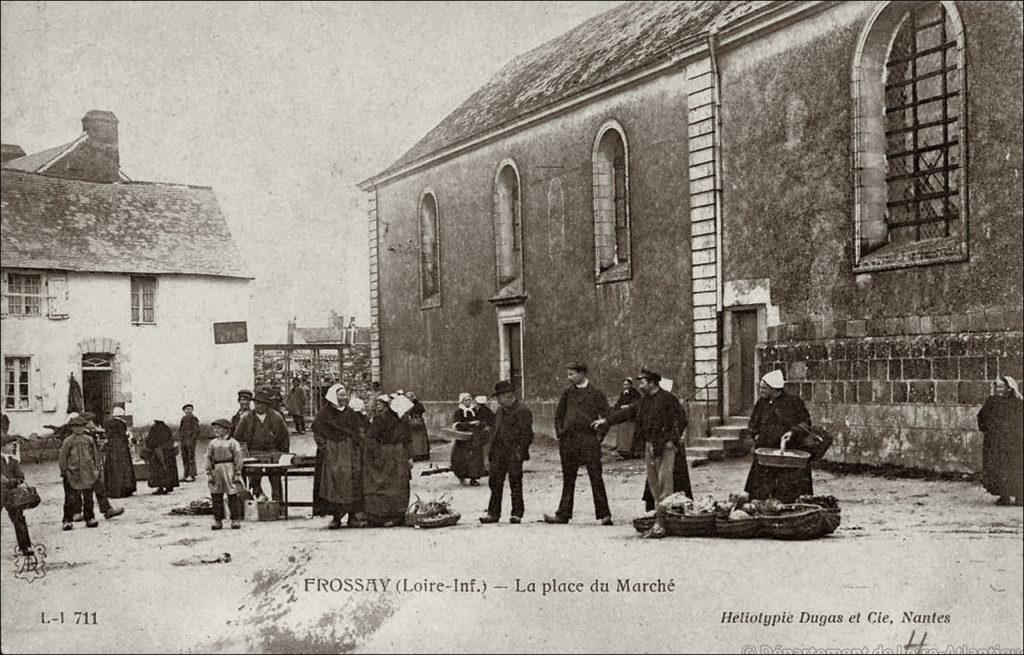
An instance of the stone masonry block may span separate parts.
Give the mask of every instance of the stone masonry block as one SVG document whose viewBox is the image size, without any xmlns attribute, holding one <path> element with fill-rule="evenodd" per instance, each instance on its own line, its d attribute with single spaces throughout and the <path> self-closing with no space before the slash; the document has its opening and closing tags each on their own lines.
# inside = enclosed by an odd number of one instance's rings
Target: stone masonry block
<svg viewBox="0 0 1024 655">
<path fill-rule="evenodd" d="M 869 365 L 869 378 L 874 381 L 886 380 L 889 379 L 889 362 L 886 360 L 870 360 Z"/>
<path fill-rule="evenodd" d="M 986 380 L 986 374 L 985 359 L 980 357 L 961 357 L 959 360 L 959 378 L 962 380 Z"/>
<path fill-rule="evenodd" d="M 871 403 L 887 404 L 891 402 L 891 387 L 888 382 L 878 381 L 871 381 Z"/>
<path fill-rule="evenodd" d="M 956 404 L 959 398 L 958 393 L 958 387 L 959 383 L 957 380 L 945 379 L 935 381 L 935 402 L 941 404 Z"/>
<path fill-rule="evenodd" d="M 909 399 L 908 383 L 904 381 L 894 381 L 890 384 L 892 385 L 892 403 L 907 403 Z"/>
<path fill-rule="evenodd" d="M 905 334 L 912 335 L 921 334 L 920 317 L 916 316 L 908 316 L 903 318 L 903 330 Z"/>
<path fill-rule="evenodd" d="M 851 320 L 846 322 L 846 334 L 851 337 L 867 337 L 867 321 L 862 319 L 858 319 L 856 320 Z"/>
<path fill-rule="evenodd" d="M 914 380 L 909 383 L 909 389 L 908 400 L 912 403 L 933 403 L 935 396 L 934 384 L 932 381 L 918 380 Z"/>
<path fill-rule="evenodd" d="M 867 320 L 866 329 L 868 336 L 883 336 L 885 333 L 885 319 L 879 318 L 875 318 Z"/>
<path fill-rule="evenodd" d="M 931 364 L 928 359 L 920 358 L 915 359 L 903 359 L 901 363 L 903 379 L 910 380 L 925 380 L 931 378 Z"/>
<path fill-rule="evenodd" d="M 959 374 L 958 359 L 953 357 L 940 357 L 934 359 L 932 363 L 932 378 L 939 380 L 955 380 L 959 378 Z"/>
<path fill-rule="evenodd" d="M 921 316 L 920 319 L 920 334 L 933 334 L 935 331 L 934 319 L 930 316 Z"/>
<path fill-rule="evenodd" d="M 982 332 L 987 330 L 985 311 L 979 312 L 970 312 L 967 316 L 968 324 L 967 331 L 972 332 Z"/>
<path fill-rule="evenodd" d="M 981 405 L 990 394 L 992 385 L 984 381 L 960 381 L 958 384 L 958 395 L 960 404 L 971 405 Z"/>
</svg>

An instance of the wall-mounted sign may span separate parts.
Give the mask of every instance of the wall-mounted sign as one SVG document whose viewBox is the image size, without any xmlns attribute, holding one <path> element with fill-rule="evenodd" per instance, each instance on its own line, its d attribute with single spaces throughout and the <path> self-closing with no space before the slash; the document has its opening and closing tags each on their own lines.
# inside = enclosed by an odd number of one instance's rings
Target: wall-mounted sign
<svg viewBox="0 0 1024 655">
<path fill-rule="evenodd" d="M 222 322 L 213 324 L 214 332 L 214 340 L 215 344 L 243 343 L 247 343 L 247 324 L 244 320 L 239 322 Z"/>
</svg>

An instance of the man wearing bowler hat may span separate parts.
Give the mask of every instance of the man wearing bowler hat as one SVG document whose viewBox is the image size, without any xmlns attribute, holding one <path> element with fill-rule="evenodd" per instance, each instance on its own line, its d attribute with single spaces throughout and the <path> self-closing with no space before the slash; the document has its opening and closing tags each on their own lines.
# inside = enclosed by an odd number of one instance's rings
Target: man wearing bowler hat
<svg viewBox="0 0 1024 655">
<path fill-rule="evenodd" d="M 500 517 L 505 478 L 508 477 L 512 503 L 510 523 L 519 524 L 525 511 L 522 486 L 523 462 L 529 458 L 528 451 L 533 439 L 532 414 L 518 399 L 514 383 L 509 380 L 502 380 L 495 384 L 494 395 L 500 405 L 496 417 L 489 458 L 489 483 L 491 494 L 487 514 L 479 519 L 482 524 L 497 523 Z"/>
<path fill-rule="evenodd" d="M 235 439 L 248 444 L 249 455 L 258 459 L 260 463 L 278 463 L 280 455 L 289 451 L 290 440 L 288 428 L 283 417 L 276 411 L 271 408 L 275 399 L 268 393 L 261 391 L 254 395 L 255 409 L 240 420 L 234 434 Z M 272 499 L 278 501 L 282 499 L 281 479 L 279 474 L 268 474 L 270 480 Z M 262 496 L 262 475 L 256 474 L 251 477 L 251 493 L 258 498 Z"/>
<path fill-rule="evenodd" d="M 603 393 L 592 385 L 587 376 L 587 365 L 581 362 L 573 362 L 566 367 L 569 386 L 563 391 L 555 412 L 555 429 L 559 444 L 563 483 L 561 498 L 558 509 L 554 515 L 544 514 L 544 521 L 550 523 L 567 523 L 572 519 L 576 479 L 579 467 L 586 466 L 594 499 L 595 513 L 599 524 L 609 526 L 613 524 L 602 474 L 601 449 L 601 438 L 593 424 L 608 415 L 609 408 L 607 400 Z"/>
</svg>

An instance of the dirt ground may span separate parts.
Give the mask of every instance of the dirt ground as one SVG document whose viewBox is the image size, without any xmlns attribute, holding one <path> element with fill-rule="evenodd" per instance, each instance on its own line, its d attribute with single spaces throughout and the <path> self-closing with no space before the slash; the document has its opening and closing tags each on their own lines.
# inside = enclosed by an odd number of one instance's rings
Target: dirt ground
<svg viewBox="0 0 1024 655">
<path fill-rule="evenodd" d="M 605 477 L 616 526 L 595 525 L 589 483 L 583 470 L 577 485 L 576 518 L 570 525 L 552 526 L 538 521 L 557 506 L 561 483 L 556 449 L 537 445 L 525 477 L 526 521 L 520 526 L 507 524 L 508 498 L 501 524 L 483 527 L 476 519 L 486 507 L 489 488 L 463 486 L 450 474 L 420 477 L 429 463 L 416 463 L 412 493 L 426 497 L 449 492 L 463 517 L 456 527 L 427 531 L 406 528 L 327 531 L 325 519 L 306 518 L 309 510 L 295 510 L 290 521 L 243 524 L 242 530 L 210 531 L 210 518 L 168 515 L 170 508 L 206 495 L 205 479 L 185 484 L 168 496 L 154 496 L 142 482 L 135 497 L 113 501 L 127 512 L 95 529 L 60 530 L 62 494 L 54 462 L 23 467 L 45 500 L 27 514 L 32 538 L 47 548 L 45 577 L 30 581 L 15 577 L 14 534 L 5 513 L 2 523 L 2 652 L 461 652 L 804 652 L 800 648 L 846 648 L 848 652 L 901 652 L 911 636 L 917 645 L 926 632 L 924 652 L 986 652 L 1022 648 L 1022 508 L 998 507 L 978 484 L 815 473 L 815 492 L 839 497 L 844 521 L 835 535 L 812 542 L 672 538 L 656 541 L 638 539 L 629 519 L 641 513 L 642 465 L 607 454 Z M 691 470 L 694 492 L 723 498 L 742 487 L 750 460 L 732 460 Z M 293 481 L 292 499 L 310 496 L 311 479 Z M 434 444 L 432 465 L 447 466 L 448 447 Z M 299 436 L 300 452 L 313 453 L 312 442 Z M 200 563 L 226 552 L 229 563 Z"/>
</svg>

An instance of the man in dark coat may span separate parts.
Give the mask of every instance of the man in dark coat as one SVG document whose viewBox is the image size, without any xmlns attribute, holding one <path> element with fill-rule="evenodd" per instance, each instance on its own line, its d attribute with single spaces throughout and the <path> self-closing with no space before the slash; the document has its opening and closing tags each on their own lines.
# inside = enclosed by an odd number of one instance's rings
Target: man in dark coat
<svg viewBox="0 0 1024 655">
<path fill-rule="evenodd" d="M 247 448 L 248 444 L 242 441 L 236 433 L 237 427 L 242 418 L 252 411 L 253 391 L 246 389 L 240 389 L 237 394 L 238 410 L 231 416 L 231 429 L 229 436 L 235 438 L 243 448 L 243 454 L 247 455 L 248 450 Z"/>
<path fill-rule="evenodd" d="M 645 460 L 647 471 L 647 483 L 656 504 L 674 491 L 675 483 L 674 469 L 677 461 L 677 452 L 683 448 L 680 437 L 686 426 L 686 413 L 676 398 L 659 386 L 661 375 L 645 368 L 637 378 L 641 398 L 638 402 L 613 412 L 607 419 L 596 421 L 597 427 L 607 424 L 612 425 L 631 420 L 635 421 L 634 437 L 644 444 Z"/>
<path fill-rule="evenodd" d="M 106 519 L 111 519 L 124 513 L 124 508 L 116 508 L 109 502 L 109 497 L 122 497 L 129 494 L 123 494 L 119 496 L 110 496 L 111 480 L 107 474 L 110 469 L 110 464 L 108 463 L 110 443 L 104 428 L 99 427 L 96 423 L 94 414 L 90 412 L 84 412 L 78 415 L 86 421 L 86 432 L 94 441 L 97 447 L 98 457 L 99 478 L 94 487 L 94 493 L 97 507 Z M 72 496 L 73 520 L 77 522 L 84 520 L 83 508 L 78 503 L 80 496 Z M 131 467 L 132 485 L 130 492 L 134 492 L 134 467 Z"/>
<path fill-rule="evenodd" d="M 755 448 L 780 448 L 783 437 L 787 438 L 787 447 L 798 449 L 801 441 L 808 433 L 810 426 L 810 416 L 803 401 L 799 397 L 784 392 L 784 377 L 781 370 L 774 370 L 763 376 L 759 385 L 759 398 L 756 402 L 749 421 L 749 429 L 753 436 Z M 772 497 L 784 503 L 792 503 L 801 495 L 813 495 L 811 471 L 809 467 L 797 468 L 765 467 L 758 463 L 756 456 L 749 473 L 745 488 L 752 499 L 765 499 Z"/>
<path fill-rule="evenodd" d="M 580 466 L 586 466 L 592 489 L 597 520 L 602 525 L 613 525 L 602 473 L 601 450 L 601 439 L 593 425 L 599 419 L 607 416 L 609 409 L 607 400 L 603 393 L 592 385 L 587 376 L 587 366 L 581 362 L 567 365 L 567 376 L 570 384 L 562 394 L 555 412 L 555 430 L 558 439 L 563 481 L 562 492 L 558 509 L 554 515 L 544 514 L 544 521 L 550 523 L 567 523 L 572 519 L 576 478 Z"/>
<path fill-rule="evenodd" d="M 308 400 L 307 395 L 303 388 L 299 379 L 293 380 L 293 386 L 286 399 L 286 407 L 290 417 L 291 417 L 297 434 L 304 434 L 306 429 L 305 424 L 305 413 Z"/>
<path fill-rule="evenodd" d="M 200 435 L 200 424 L 198 419 L 193 413 L 194 407 L 190 402 L 181 407 L 184 414 L 179 425 L 178 438 L 180 446 L 183 466 L 183 476 L 185 481 L 194 482 L 197 475 L 197 468 L 195 458 L 195 451 L 196 443 Z"/>
<path fill-rule="evenodd" d="M 264 392 L 258 392 L 254 398 L 255 409 L 240 420 L 234 434 L 236 440 L 248 444 L 249 455 L 258 459 L 262 463 L 278 463 L 280 455 L 289 451 L 290 437 L 284 418 L 276 411 L 271 408 L 274 402 L 273 397 Z M 267 474 L 270 480 L 272 500 L 279 501 L 283 498 L 280 474 Z M 250 488 L 254 497 L 263 496 L 262 485 L 262 474 L 251 475 Z"/>
<path fill-rule="evenodd" d="M 525 511 L 522 486 L 523 463 L 528 457 L 528 451 L 533 439 L 532 414 L 517 398 L 514 383 L 507 379 L 496 383 L 494 393 L 500 405 L 496 417 L 490 453 L 489 482 L 491 493 L 487 514 L 479 519 L 482 524 L 495 523 L 500 519 L 505 478 L 508 477 L 512 504 L 510 523 L 519 524 Z"/>
<path fill-rule="evenodd" d="M 32 550 L 32 545 L 23 509 L 10 507 L 7 500 L 10 492 L 25 481 L 19 462 L 14 456 L 17 442 L 21 436 L 9 434 L 4 430 L 2 436 L 2 458 L 0 458 L 0 499 L 14 527 L 18 547 L 22 554 L 30 554 Z"/>
</svg>

